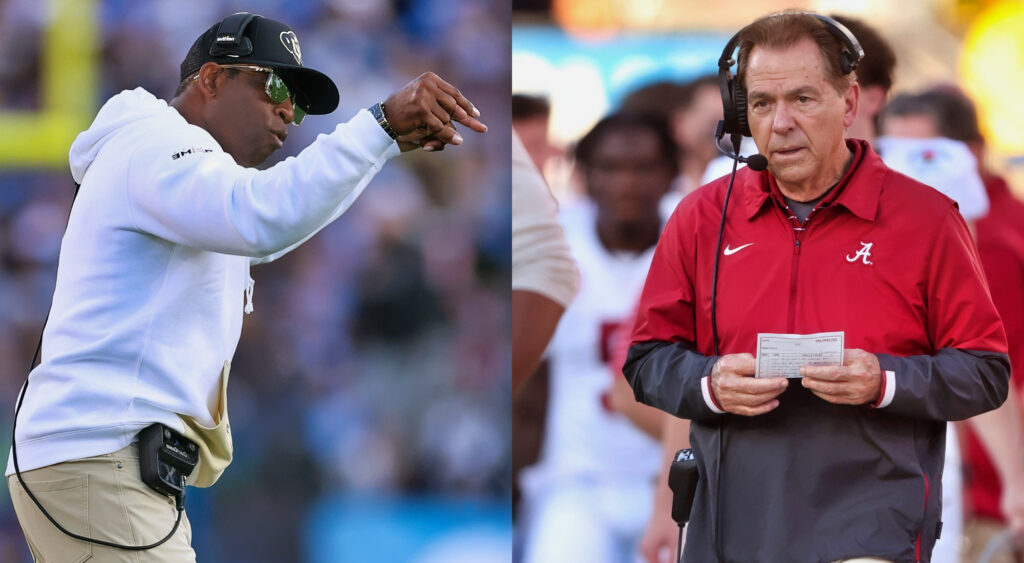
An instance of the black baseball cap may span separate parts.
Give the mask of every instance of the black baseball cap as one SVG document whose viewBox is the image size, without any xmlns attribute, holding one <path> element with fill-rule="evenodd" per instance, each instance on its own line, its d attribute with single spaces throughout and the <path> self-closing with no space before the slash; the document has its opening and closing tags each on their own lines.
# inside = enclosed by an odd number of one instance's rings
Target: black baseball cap
<svg viewBox="0 0 1024 563">
<path fill-rule="evenodd" d="M 339 100 L 339 92 L 333 81 L 323 73 L 302 66 L 302 55 L 297 36 L 291 28 L 281 22 L 246 12 L 240 12 L 227 17 L 204 32 L 193 44 L 180 67 L 182 81 L 199 71 L 203 64 L 210 62 L 225 64 L 240 64 L 245 63 L 273 68 L 275 72 L 296 95 L 296 103 L 310 114 L 326 114 L 336 110 Z"/>
</svg>

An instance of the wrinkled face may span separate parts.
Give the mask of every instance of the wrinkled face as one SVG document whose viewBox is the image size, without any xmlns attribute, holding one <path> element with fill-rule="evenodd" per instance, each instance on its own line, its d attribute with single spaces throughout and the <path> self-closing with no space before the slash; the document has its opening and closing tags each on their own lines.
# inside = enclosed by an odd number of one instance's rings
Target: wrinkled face
<svg viewBox="0 0 1024 563">
<path fill-rule="evenodd" d="M 208 130 L 226 152 L 232 155 L 239 165 L 250 167 L 261 163 L 282 145 L 287 133 L 287 126 L 294 117 L 290 99 L 280 103 L 274 103 L 264 90 L 269 73 L 237 69 L 237 74 L 231 77 L 226 69 L 218 69 L 212 79 L 215 85 L 215 95 L 209 98 L 204 109 L 204 115 Z M 204 79 L 201 73 L 200 80 Z"/>
<path fill-rule="evenodd" d="M 587 190 L 597 205 L 599 217 L 617 224 L 644 222 L 659 222 L 659 201 L 670 188 L 673 177 L 670 165 L 665 162 L 657 135 L 653 132 L 642 127 L 609 130 L 600 137 L 585 171 Z"/>
<path fill-rule="evenodd" d="M 767 157 L 770 171 L 783 189 L 815 190 L 837 180 L 834 175 L 842 172 L 849 153 L 845 145 L 845 129 L 851 125 L 856 114 L 859 88 L 855 83 L 840 95 L 827 79 L 825 66 L 817 46 L 811 39 L 807 38 L 788 48 L 772 49 L 753 47 L 748 62 L 746 80 L 748 103 L 748 119 L 753 137 L 760 152 Z"/>
</svg>

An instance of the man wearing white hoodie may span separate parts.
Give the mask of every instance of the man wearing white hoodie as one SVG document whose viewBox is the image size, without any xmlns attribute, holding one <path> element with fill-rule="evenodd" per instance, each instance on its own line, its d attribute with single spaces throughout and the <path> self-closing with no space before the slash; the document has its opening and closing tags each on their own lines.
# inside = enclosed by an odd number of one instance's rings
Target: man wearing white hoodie
<svg viewBox="0 0 1024 563">
<path fill-rule="evenodd" d="M 429 72 L 320 138 L 299 154 L 263 171 L 253 169 L 283 144 L 289 122 L 297 125 L 307 113 L 326 114 L 337 108 L 338 90 L 329 77 L 303 66 L 297 35 L 283 23 L 241 12 L 214 25 L 198 38 L 181 65 L 181 86 L 169 105 L 140 88 L 115 95 L 101 108 L 92 126 L 75 140 L 70 153 L 72 175 L 80 186 L 62 245 L 52 309 L 41 342 L 41 362 L 32 371 L 16 408 L 15 444 L 7 470 L 12 501 L 36 561 L 136 561 L 140 549 L 146 561 L 195 561 L 189 525 L 179 498 L 160 493 L 142 480 L 140 463 L 150 459 L 140 449 L 139 431 L 155 425 L 178 446 L 198 453 L 198 462 L 188 479 L 189 485 L 210 486 L 233 457 L 225 396 L 230 361 L 239 339 L 243 313 L 252 311 L 250 264 L 271 261 L 302 243 L 345 211 L 389 158 L 417 147 L 429 151 L 463 143 L 453 122 L 483 133 L 478 111 L 457 89 Z"/>
</svg>

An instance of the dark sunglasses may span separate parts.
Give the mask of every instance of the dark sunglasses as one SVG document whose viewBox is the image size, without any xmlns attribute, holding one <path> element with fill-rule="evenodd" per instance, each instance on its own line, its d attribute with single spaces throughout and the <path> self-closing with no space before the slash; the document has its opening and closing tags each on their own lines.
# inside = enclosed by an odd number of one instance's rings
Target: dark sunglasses
<svg viewBox="0 0 1024 563">
<path fill-rule="evenodd" d="M 271 68 L 262 66 L 242 64 L 227 64 L 223 65 L 218 65 L 222 68 L 236 68 L 259 72 L 268 72 L 268 77 L 264 89 L 268 97 L 276 104 L 278 104 L 290 99 L 293 107 L 293 119 L 292 123 L 297 126 L 301 123 L 306 115 L 306 110 L 299 106 L 296 102 L 295 96 L 282 79 Z"/>
</svg>

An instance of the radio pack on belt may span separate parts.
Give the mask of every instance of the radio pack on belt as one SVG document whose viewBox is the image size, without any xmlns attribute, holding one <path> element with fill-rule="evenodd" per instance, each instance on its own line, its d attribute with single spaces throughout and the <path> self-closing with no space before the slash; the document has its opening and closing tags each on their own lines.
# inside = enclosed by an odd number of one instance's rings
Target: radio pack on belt
<svg viewBox="0 0 1024 563">
<path fill-rule="evenodd" d="M 183 497 L 185 481 L 199 461 L 199 450 L 196 444 L 178 432 L 160 423 L 154 423 L 138 433 L 139 455 L 142 481 L 157 492 L 175 497 L 180 503 Z"/>
</svg>

